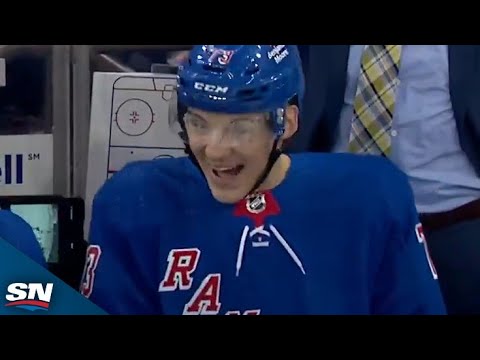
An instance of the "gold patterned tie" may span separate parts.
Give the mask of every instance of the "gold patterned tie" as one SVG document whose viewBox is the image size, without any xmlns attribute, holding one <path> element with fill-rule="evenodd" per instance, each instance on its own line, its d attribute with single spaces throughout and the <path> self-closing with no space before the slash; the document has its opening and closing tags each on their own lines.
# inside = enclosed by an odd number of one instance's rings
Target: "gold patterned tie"
<svg viewBox="0 0 480 360">
<path fill-rule="evenodd" d="M 348 151 L 356 153 L 365 153 L 386 156 L 391 155 L 391 139 L 390 134 L 395 102 L 395 94 L 401 54 L 401 45 L 367 45 L 362 55 L 361 68 L 354 105 L 354 113 Z"/>
</svg>

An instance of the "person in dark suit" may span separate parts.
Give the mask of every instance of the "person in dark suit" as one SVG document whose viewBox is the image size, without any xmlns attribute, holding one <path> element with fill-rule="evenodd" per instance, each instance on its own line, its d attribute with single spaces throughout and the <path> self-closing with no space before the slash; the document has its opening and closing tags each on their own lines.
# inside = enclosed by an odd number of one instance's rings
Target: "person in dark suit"
<svg viewBox="0 0 480 360">
<path fill-rule="evenodd" d="M 419 227 L 419 236 L 426 236 L 428 246 L 450 314 L 480 314 L 480 45 L 316 45 L 309 48 L 306 76 L 306 96 L 298 134 L 290 145 L 289 151 L 349 152 L 387 156 L 410 177 L 424 231 Z"/>
</svg>

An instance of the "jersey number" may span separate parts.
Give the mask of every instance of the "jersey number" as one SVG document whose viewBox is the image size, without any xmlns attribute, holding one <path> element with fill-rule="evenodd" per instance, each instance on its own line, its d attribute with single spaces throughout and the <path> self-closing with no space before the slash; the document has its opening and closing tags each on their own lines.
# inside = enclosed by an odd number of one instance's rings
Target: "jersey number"
<svg viewBox="0 0 480 360">
<path fill-rule="evenodd" d="M 81 286 L 80 291 L 84 296 L 88 298 L 91 294 L 93 290 L 93 286 L 95 278 L 95 271 L 97 267 L 99 259 L 101 255 L 101 248 L 96 245 L 92 245 L 88 247 L 86 257 L 86 262 L 82 278 Z"/>
<path fill-rule="evenodd" d="M 422 224 L 417 224 L 415 229 L 417 238 L 420 244 L 422 244 L 424 248 L 428 263 L 434 279 L 436 280 L 438 279 L 438 275 L 435 267 L 430 255 L 425 235 L 423 231 L 423 229 Z"/>
</svg>

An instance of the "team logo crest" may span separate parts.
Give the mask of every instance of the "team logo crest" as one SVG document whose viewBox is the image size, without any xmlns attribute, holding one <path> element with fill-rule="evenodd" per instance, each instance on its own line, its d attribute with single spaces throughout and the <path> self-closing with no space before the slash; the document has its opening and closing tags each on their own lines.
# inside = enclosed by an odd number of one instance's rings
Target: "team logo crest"
<svg viewBox="0 0 480 360">
<path fill-rule="evenodd" d="M 266 199 L 264 194 L 253 194 L 255 195 L 250 195 L 246 200 L 246 207 L 249 212 L 253 214 L 258 214 L 266 210 L 267 206 Z"/>
</svg>

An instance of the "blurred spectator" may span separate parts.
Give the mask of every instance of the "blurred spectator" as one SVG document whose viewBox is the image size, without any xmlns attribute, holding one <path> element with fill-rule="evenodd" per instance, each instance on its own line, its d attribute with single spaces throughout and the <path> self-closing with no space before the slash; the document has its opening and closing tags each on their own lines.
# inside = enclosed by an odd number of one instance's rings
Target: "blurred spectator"
<svg viewBox="0 0 480 360">
<path fill-rule="evenodd" d="M 409 175 L 431 254 L 437 270 L 441 287 L 450 313 L 480 313 L 480 56 L 480 46 L 474 45 L 310 45 L 307 69 L 307 90 L 300 130 L 291 147 L 291 151 L 312 151 L 370 153 L 388 157 Z M 373 81 L 374 87 L 367 83 Z"/>
<path fill-rule="evenodd" d="M 188 57 L 189 51 L 177 51 L 169 53 L 167 60 L 167 62 L 169 65 L 176 66 L 180 65 L 180 64 L 188 59 Z"/>
<path fill-rule="evenodd" d="M 6 59 L 6 87 L 0 87 L 0 135 L 46 133 L 50 132 L 51 124 L 47 124 L 48 119 L 46 119 L 45 115 L 48 105 L 46 101 L 47 83 L 46 79 L 49 63 L 47 57 L 28 53 L 23 53 L 11 56 Z"/>
</svg>

